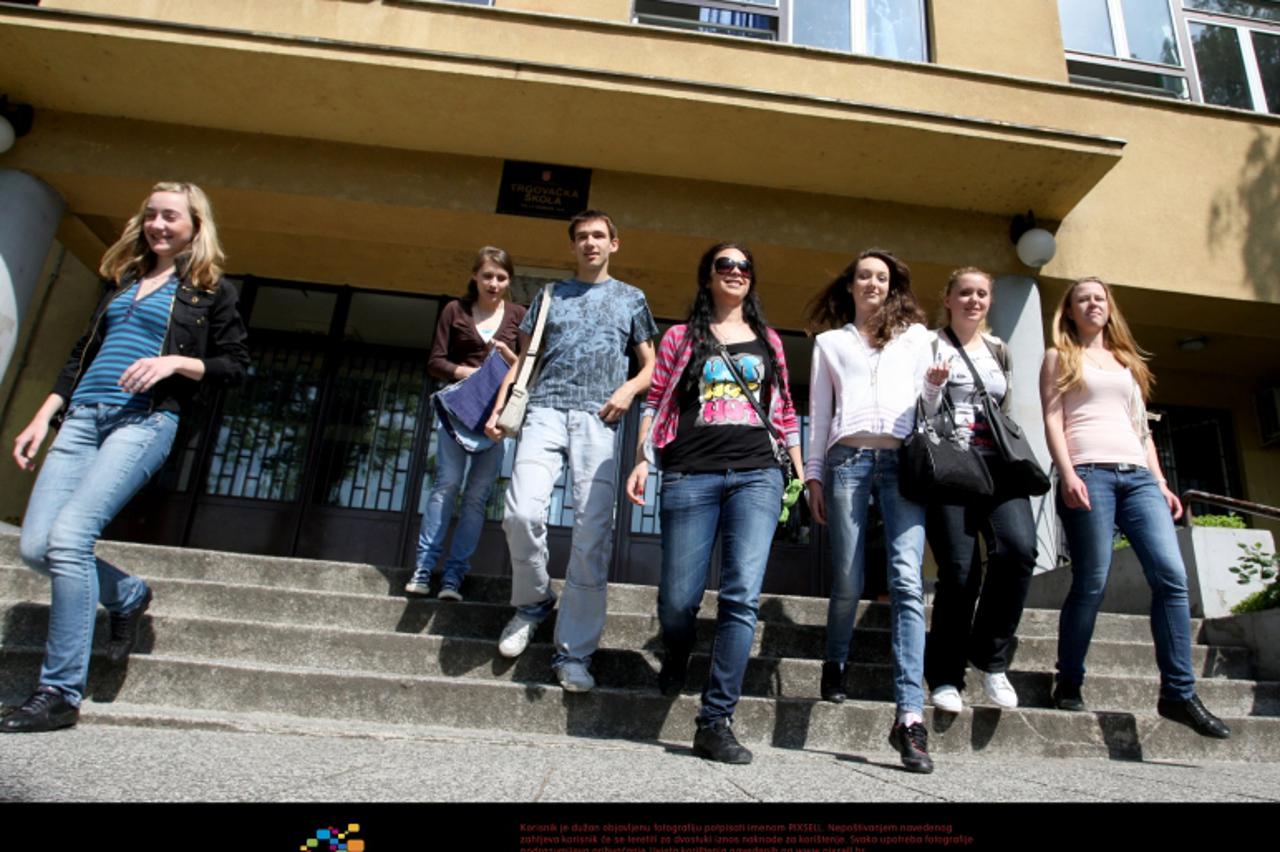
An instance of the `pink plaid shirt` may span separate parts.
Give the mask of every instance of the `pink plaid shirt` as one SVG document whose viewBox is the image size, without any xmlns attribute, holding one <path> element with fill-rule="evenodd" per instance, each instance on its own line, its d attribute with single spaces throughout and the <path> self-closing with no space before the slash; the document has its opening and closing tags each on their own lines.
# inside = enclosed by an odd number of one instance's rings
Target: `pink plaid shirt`
<svg viewBox="0 0 1280 852">
<path fill-rule="evenodd" d="M 667 445 L 676 438 L 679 419 L 678 384 L 692 356 L 692 344 L 687 339 L 688 325 L 678 323 L 664 334 L 658 349 L 650 388 L 642 409 L 642 415 L 653 416 L 654 420 L 645 442 L 644 453 L 649 464 L 656 464 L 656 450 Z M 780 375 L 774 377 L 768 414 L 775 436 L 783 435 L 787 447 L 800 445 L 799 426 L 790 394 L 785 355 L 781 339 L 772 328 L 767 328 L 767 342 L 773 351 Z"/>
</svg>

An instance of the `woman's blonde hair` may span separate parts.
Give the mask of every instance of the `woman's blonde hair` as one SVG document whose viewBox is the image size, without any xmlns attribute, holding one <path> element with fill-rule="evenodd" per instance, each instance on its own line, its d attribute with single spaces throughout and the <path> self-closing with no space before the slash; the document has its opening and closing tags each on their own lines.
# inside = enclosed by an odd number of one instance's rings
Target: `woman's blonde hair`
<svg viewBox="0 0 1280 852">
<path fill-rule="evenodd" d="M 993 294 L 994 289 L 994 279 L 991 274 L 977 267 L 965 266 L 952 271 L 942 293 L 943 301 L 950 294 L 960 279 L 967 275 L 975 275 L 986 279 Z M 937 324 L 940 329 L 948 327 L 951 321 L 950 311 L 944 302 L 940 305 L 937 315 Z M 978 329 L 980 333 L 991 334 L 991 329 L 985 317 L 980 322 Z"/>
<path fill-rule="evenodd" d="M 146 240 L 143 225 L 151 195 L 157 192 L 181 193 L 186 197 L 193 226 L 193 235 L 190 245 L 177 257 L 177 268 L 180 275 L 202 290 L 214 292 L 221 274 L 225 257 L 218 238 L 211 205 L 205 193 L 196 185 L 184 182 L 161 182 L 154 185 L 136 214 L 128 220 L 121 236 L 104 254 L 98 273 L 119 286 L 127 279 L 138 279 L 153 269 L 157 259 Z"/>
<path fill-rule="evenodd" d="M 1116 302 L 1112 289 L 1107 283 L 1096 277 L 1087 277 L 1078 280 L 1068 288 L 1055 312 L 1053 327 L 1053 343 L 1059 354 L 1056 387 L 1064 394 L 1083 384 L 1083 353 L 1079 331 L 1072 316 L 1071 307 L 1074 292 L 1082 284 L 1095 283 L 1103 288 L 1109 307 L 1108 320 L 1102 331 L 1104 347 L 1124 366 L 1129 369 L 1145 401 L 1149 401 L 1155 379 L 1146 362 L 1151 355 L 1138 346 Z"/>
</svg>

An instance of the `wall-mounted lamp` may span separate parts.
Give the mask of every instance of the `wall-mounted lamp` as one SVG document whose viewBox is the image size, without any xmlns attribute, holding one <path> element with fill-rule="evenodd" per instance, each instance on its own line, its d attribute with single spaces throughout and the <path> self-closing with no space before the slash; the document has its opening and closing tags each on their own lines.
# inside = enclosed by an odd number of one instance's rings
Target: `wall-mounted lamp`
<svg viewBox="0 0 1280 852">
<path fill-rule="evenodd" d="M 1033 212 L 1029 210 L 1025 215 L 1019 214 L 1013 218 L 1010 228 L 1010 239 L 1015 244 L 1018 257 L 1025 265 L 1035 268 L 1044 267 L 1056 254 L 1056 242 L 1053 234 L 1037 225 Z"/>
<path fill-rule="evenodd" d="M 1201 351 L 1207 348 L 1209 341 L 1208 337 L 1202 335 L 1183 338 L 1178 341 L 1178 348 L 1183 351 L 1192 352 L 1196 352 Z"/>
<path fill-rule="evenodd" d="M 0 95 L 0 155 L 11 149 L 16 138 L 23 136 L 30 132 L 33 121 L 34 111 L 31 105 L 10 103 L 7 96 Z"/>
</svg>

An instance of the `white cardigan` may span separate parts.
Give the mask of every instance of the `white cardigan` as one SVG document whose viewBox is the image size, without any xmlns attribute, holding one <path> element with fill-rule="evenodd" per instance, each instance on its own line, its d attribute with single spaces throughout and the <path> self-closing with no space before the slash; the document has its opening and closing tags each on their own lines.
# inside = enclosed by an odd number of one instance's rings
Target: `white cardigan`
<svg viewBox="0 0 1280 852">
<path fill-rule="evenodd" d="M 860 434 L 905 438 L 914 426 L 915 408 L 932 355 L 930 334 L 922 324 L 913 324 L 893 338 L 878 354 L 865 344 L 852 323 L 841 328 L 825 332 L 816 338 L 812 360 L 810 387 L 810 428 L 805 475 L 807 480 L 823 481 L 826 452 L 843 437 Z"/>
</svg>

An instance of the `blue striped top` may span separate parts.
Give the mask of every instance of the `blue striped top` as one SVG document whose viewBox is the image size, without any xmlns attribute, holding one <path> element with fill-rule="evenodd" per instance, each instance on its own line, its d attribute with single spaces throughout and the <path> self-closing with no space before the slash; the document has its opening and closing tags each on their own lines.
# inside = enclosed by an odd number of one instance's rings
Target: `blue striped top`
<svg viewBox="0 0 1280 852">
<path fill-rule="evenodd" d="M 161 355 L 178 283 L 177 275 L 173 275 L 163 285 L 141 300 L 137 300 L 138 284 L 134 283 L 110 302 L 102 320 L 105 324 L 103 344 L 73 392 L 71 404 L 106 404 L 132 409 L 148 409 L 151 404 L 151 391 L 134 394 L 127 393 L 119 385 L 120 378 L 127 368 L 139 359 Z"/>
</svg>

